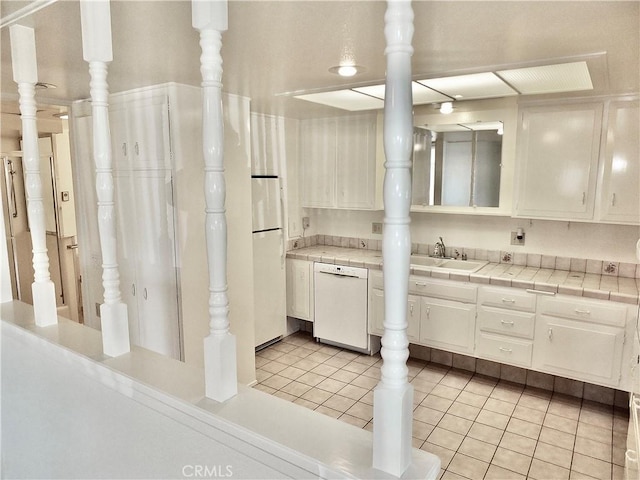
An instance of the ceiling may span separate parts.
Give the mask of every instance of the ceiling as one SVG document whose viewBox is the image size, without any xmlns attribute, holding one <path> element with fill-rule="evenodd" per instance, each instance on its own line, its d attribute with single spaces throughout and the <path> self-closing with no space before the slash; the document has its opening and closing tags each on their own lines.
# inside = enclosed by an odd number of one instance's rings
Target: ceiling
<svg viewBox="0 0 640 480">
<path fill-rule="evenodd" d="M 580 96 L 635 93 L 639 92 L 640 22 L 638 1 L 500 1 L 414 1 L 413 74 L 416 80 L 509 68 L 584 60 L 588 63 L 594 90 L 572 94 Z M 314 93 L 328 90 L 379 84 L 384 81 L 385 69 L 383 25 L 386 3 L 381 1 L 262 0 L 258 1 L 229 0 L 229 30 L 223 35 L 224 91 L 252 98 L 252 110 L 300 118 L 337 113 L 336 109 L 293 98 L 294 93 Z M 191 1 L 146 1 L 112 0 L 113 61 L 109 68 L 108 83 L 112 93 L 138 87 L 172 81 L 195 85 L 200 83 L 198 34 L 191 26 Z M 88 67 L 82 57 L 79 3 L 73 0 L 60 0 L 18 21 L 35 29 L 39 81 L 54 84 L 57 88 L 37 92 L 41 104 L 67 104 L 71 101 L 89 97 Z M 1 64 L 0 89 L 4 106 L 17 98 L 17 88 L 12 79 L 9 28 L 0 28 Z M 342 78 L 328 71 L 346 58 L 364 67 L 367 71 L 350 78 Z M 12 13 L 28 5 L 28 1 L 2 0 L 0 10 L 3 26 Z"/>
</svg>

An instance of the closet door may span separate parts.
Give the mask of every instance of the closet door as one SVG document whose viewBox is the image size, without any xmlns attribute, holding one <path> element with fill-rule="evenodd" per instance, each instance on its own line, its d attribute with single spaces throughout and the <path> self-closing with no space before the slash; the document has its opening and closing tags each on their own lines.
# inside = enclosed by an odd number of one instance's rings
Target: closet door
<svg viewBox="0 0 640 480">
<path fill-rule="evenodd" d="M 140 323 L 140 334 L 141 346 L 176 359 L 180 359 L 180 330 L 179 326 L 174 226 L 173 185 L 171 173 L 167 170 L 134 171 L 135 206 L 137 221 L 136 225 L 138 246 L 137 265 L 137 289 Z"/>
<path fill-rule="evenodd" d="M 136 234 L 137 228 L 135 192 L 133 182 L 133 174 L 129 171 L 114 171 L 114 190 L 116 213 L 116 229 L 118 266 L 120 275 L 120 288 L 123 302 L 127 304 L 131 344 L 141 345 L 138 309 L 138 287 L 136 278 L 138 241 Z"/>
</svg>

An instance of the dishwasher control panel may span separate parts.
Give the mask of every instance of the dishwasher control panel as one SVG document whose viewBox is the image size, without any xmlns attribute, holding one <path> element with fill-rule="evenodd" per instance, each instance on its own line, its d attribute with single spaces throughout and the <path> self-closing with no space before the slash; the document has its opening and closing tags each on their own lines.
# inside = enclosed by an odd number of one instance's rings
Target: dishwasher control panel
<svg viewBox="0 0 640 480">
<path fill-rule="evenodd" d="M 319 273 L 323 273 L 342 276 L 346 276 L 360 278 L 368 278 L 368 269 L 364 268 L 340 265 L 321 263 L 316 262 L 314 265 L 314 271 Z"/>
</svg>

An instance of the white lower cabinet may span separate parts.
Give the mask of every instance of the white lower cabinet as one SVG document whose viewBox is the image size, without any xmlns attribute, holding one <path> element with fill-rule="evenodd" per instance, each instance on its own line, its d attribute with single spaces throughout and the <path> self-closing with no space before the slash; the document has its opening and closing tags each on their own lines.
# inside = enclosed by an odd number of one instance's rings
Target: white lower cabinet
<svg viewBox="0 0 640 480">
<path fill-rule="evenodd" d="M 382 336 L 384 332 L 384 322 L 385 310 L 382 272 L 376 271 L 369 271 L 369 303 L 368 307 L 369 323 L 369 334 Z M 413 295 L 409 295 L 407 307 L 407 333 L 409 341 L 417 344 L 420 340 L 420 297 Z"/>
<path fill-rule="evenodd" d="M 286 268 L 287 304 L 286 306 L 287 316 L 298 318 L 303 320 L 314 321 L 313 288 L 313 262 L 297 259 L 286 259 Z"/>
<path fill-rule="evenodd" d="M 474 354 L 474 340 L 476 305 L 454 301 L 427 297 L 422 297 L 421 304 L 420 342 L 428 346 L 459 353 Z"/>
<path fill-rule="evenodd" d="M 533 362 L 534 369 L 571 378 L 614 387 L 618 387 L 622 376 L 623 351 L 625 342 L 626 306 L 608 302 L 592 301 L 559 296 L 555 298 L 541 298 L 536 321 L 536 341 Z"/>
</svg>

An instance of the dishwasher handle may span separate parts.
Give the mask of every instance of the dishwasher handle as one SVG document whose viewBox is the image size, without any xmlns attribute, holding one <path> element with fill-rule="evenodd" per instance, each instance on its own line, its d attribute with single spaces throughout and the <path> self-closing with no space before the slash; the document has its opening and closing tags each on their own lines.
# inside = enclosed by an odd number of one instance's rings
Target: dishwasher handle
<svg viewBox="0 0 640 480">
<path fill-rule="evenodd" d="M 319 271 L 316 273 L 327 275 L 336 276 L 334 277 L 353 278 L 360 278 L 356 275 L 347 274 L 339 273 L 327 272 L 323 271 Z"/>
</svg>

